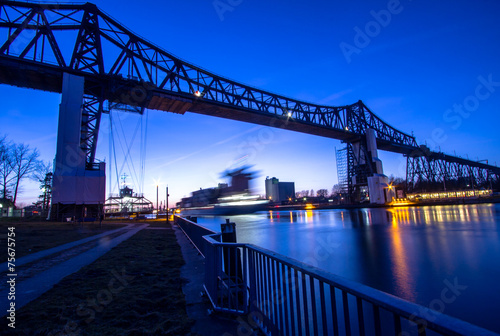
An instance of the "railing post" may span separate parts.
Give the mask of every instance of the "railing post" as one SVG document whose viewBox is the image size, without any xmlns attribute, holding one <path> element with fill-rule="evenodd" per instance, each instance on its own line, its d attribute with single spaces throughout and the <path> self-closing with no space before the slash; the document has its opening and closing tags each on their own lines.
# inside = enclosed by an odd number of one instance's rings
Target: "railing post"
<svg viewBox="0 0 500 336">
<path fill-rule="evenodd" d="M 213 245 L 211 246 L 213 253 L 213 272 L 212 277 L 214 293 L 214 301 L 219 308 L 222 308 L 222 303 L 221 299 L 222 299 L 220 282 L 222 277 L 223 272 L 222 267 L 222 246 L 218 245 Z"/>
<path fill-rule="evenodd" d="M 243 276 L 243 271 L 242 254 L 240 248 L 233 246 L 221 246 L 223 257 L 223 266 L 221 269 L 223 272 L 222 277 L 226 281 L 225 285 L 228 289 L 227 295 L 229 308 L 234 308 L 229 305 L 234 304 L 236 310 L 247 310 L 247 299 L 246 282 Z M 232 244 L 236 243 L 236 229 L 235 224 L 226 219 L 226 223 L 221 224 L 221 239 L 223 243 L 228 243 Z"/>
<path fill-rule="evenodd" d="M 206 241 L 205 244 L 205 289 L 212 303 L 216 303 L 217 299 L 217 273 L 216 266 L 217 268 L 216 259 L 215 246 Z"/>
<path fill-rule="evenodd" d="M 255 255 L 255 251 L 247 247 L 246 246 L 247 252 L 248 264 L 247 281 L 249 289 L 249 300 L 248 305 L 250 310 L 249 312 L 256 310 L 257 300 L 257 296 L 256 292 L 257 282 L 256 276 L 257 276 L 256 270 Z"/>
</svg>

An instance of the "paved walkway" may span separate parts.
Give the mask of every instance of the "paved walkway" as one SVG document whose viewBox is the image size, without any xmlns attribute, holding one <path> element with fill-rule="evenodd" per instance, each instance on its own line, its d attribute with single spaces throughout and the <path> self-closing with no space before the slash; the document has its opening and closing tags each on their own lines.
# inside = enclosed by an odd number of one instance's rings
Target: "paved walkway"
<svg viewBox="0 0 500 336">
<path fill-rule="evenodd" d="M 26 256 L 17 260 L 16 267 L 29 264 L 38 260 L 41 260 L 30 267 L 36 273 L 16 283 L 16 311 L 38 297 L 50 289 L 62 279 L 94 261 L 114 247 L 148 226 L 148 224 L 139 225 L 131 225 L 90 237 Z M 10 302 L 6 300 L 9 288 L 5 286 L 0 290 L 0 316 L 5 316 Z M 61 258 L 61 253 L 80 248 L 86 244 L 90 247 L 84 251 L 78 251 L 77 255 L 66 258 Z M 40 271 L 36 272 L 37 264 L 50 262 L 51 260 L 57 263 L 47 268 L 39 267 Z M 6 263 L 0 265 L 2 271 L 7 268 Z M 19 276 L 23 273 L 23 267 L 17 272 Z"/>
<path fill-rule="evenodd" d="M 183 291 L 186 299 L 188 316 L 196 321 L 192 329 L 192 333 L 197 333 L 203 336 L 207 336 L 218 335 L 223 336 L 242 335 L 238 331 L 238 317 L 228 315 L 227 317 L 217 314 L 209 314 L 212 307 L 207 297 L 200 295 L 205 292 L 203 287 L 205 271 L 204 259 L 180 229 L 173 225 L 185 262 L 185 264 L 181 269 L 181 277 L 189 280 L 183 287 Z"/>
<path fill-rule="evenodd" d="M 134 225 L 130 224 L 120 228 L 114 230 L 110 230 L 100 234 L 92 236 L 76 241 L 71 242 L 45 250 L 39 252 L 33 253 L 23 257 L 16 259 L 16 267 L 18 267 L 34 261 L 38 260 L 42 258 L 80 245 L 97 239 L 103 237 L 129 229 L 129 228 Z M 0 264 L 0 273 L 7 269 L 7 262 L 3 262 L 5 263 Z"/>
</svg>

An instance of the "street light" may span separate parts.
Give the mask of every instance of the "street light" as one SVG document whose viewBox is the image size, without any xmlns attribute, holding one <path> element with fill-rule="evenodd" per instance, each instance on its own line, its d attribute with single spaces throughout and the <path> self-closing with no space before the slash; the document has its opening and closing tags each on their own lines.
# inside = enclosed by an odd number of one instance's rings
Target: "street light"
<svg viewBox="0 0 500 336">
<path fill-rule="evenodd" d="M 156 187 L 156 210 L 157 216 L 158 218 L 159 208 L 159 186 L 161 183 L 161 178 L 155 179 L 153 177 L 153 182 Z"/>
<path fill-rule="evenodd" d="M 388 201 L 388 196 L 389 196 L 391 197 L 391 202 L 393 197 L 394 198 L 392 195 L 392 193 L 389 195 L 385 192 L 384 191 L 384 195 L 385 203 L 389 202 Z M 388 191 L 391 192 L 394 188 L 391 181 L 391 183 L 387 187 Z"/>
<path fill-rule="evenodd" d="M 168 199 L 169 195 L 168 186 L 167 184 L 166 191 L 166 221 L 168 224 L 169 220 L 169 204 Z"/>
</svg>

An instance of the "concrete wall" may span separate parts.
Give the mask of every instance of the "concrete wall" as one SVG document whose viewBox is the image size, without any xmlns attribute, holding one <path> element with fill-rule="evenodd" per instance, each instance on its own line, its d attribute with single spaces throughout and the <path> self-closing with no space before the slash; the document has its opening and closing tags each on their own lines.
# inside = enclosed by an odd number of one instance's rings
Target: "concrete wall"
<svg viewBox="0 0 500 336">
<path fill-rule="evenodd" d="M 84 90 L 84 78 L 65 73 L 63 76 L 63 90 L 59 113 L 57 144 L 53 182 L 52 199 L 52 204 L 104 204 L 105 200 L 105 163 L 99 163 L 99 170 L 86 170 L 86 154 L 80 147 L 82 124 L 82 110 Z"/>
</svg>

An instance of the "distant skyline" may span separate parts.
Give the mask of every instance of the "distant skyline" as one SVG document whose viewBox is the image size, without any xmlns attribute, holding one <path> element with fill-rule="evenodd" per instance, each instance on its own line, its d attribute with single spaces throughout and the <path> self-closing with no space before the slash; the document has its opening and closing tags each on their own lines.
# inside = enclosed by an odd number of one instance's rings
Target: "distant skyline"
<svg viewBox="0 0 500 336">
<path fill-rule="evenodd" d="M 392 126 L 416 137 L 417 142 L 447 153 L 500 165 L 500 133 L 498 129 L 500 117 L 500 27 L 497 22 L 500 5 L 497 1 L 362 1 L 338 2 L 319 0 L 313 5 L 304 1 L 226 1 L 188 0 L 180 2 L 132 1 L 102 0 L 96 5 L 128 28 L 176 56 L 219 75 L 253 86 L 300 100 L 334 106 L 351 104 L 361 100 L 377 115 Z M 212 186 L 224 181 L 220 174 L 236 162 L 252 165 L 261 175 L 254 182 L 255 192 L 263 194 L 266 176 L 294 182 L 296 190 L 331 189 L 337 182 L 335 150 L 343 146 L 339 141 L 256 125 L 188 113 L 182 115 L 150 110 L 143 116 L 142 129 L 147 129 L 144 190 L 137 185 L 131 185 L 137 191 L 143 191 L 151 201 L 156 202 L 156 184 L 161 185 L 160 200 L 164 200 L 164 188 L 169 184 L 171 205 L 194 190 Z M 59 94 L 23 89 L 1 85 L 0 135 L 5 134 L 13 141 L 26 143 L 38 148 L 44 161 L 52 161 L 55 155 Z M 405 177 L 405 157 L 380 151 L 386 174 Z M 97 158 L 110 163 L 109 134 L 109 115 L 104 115 L 99 136 Z M 140 131 L 132 153 L 135 170 L 125 164 L 123 172 L 130 176 L 129 183 L 140 184 L 133 176 L 140 175 Z M 18 201 L 31 204 L 39 193 L 37 183 L 25 183 Z M 113 112 L 132 135 L 140 117 L 125 112 Z M 123 160 L 117 157 L 119 169 Z"/>
</svg>

